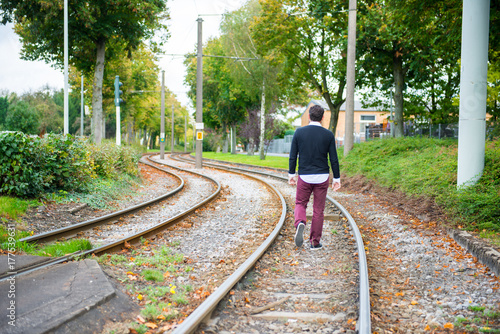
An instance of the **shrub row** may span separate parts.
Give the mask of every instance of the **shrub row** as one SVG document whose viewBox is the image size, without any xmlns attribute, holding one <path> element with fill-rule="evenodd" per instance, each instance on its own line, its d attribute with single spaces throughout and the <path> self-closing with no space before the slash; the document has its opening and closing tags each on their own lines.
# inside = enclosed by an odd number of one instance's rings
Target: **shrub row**
<svg viewBox="0 0 500 334">
<path fill-rule="evenodd" d="M 77 191 L 84 188 L 88 182 L 97 177 L 110 178 L 118 171 L 134 175 L 138 173 L 137 164 L 141 154 L 129 147 L 118 147 L 114 145 L 106 144 L 97 146 L 84 139 L 76 138 L 70 135 L 64 135 L 48 134 L 43 137 L 29 136 L 19 132 L 0 132 L 0 194 L 21 197 L 37 197 L 43 193 L 51 192 L 59 190 L 70 191 Z"/>
</svg>

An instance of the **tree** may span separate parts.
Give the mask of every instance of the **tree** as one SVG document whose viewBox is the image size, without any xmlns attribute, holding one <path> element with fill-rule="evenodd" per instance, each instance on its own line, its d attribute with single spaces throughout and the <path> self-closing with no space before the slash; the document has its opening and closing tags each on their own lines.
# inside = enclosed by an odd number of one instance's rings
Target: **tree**
<svg viewBox="0 0 500 334">
<path fill-rule="evenodd" d="M 258 1 L 254 0 L 248 2 L 245 6 L 224 16 L 221 26 L 221 30 L 222 34 L 221 39 L 226 53 L 240 60 L 228 63 L 229 71 L 235 85 L 244 92 L 249 98 L 249 104 L 247 110 L 260 100 L 259 156 L 261 160 L 265 159 L 264 148 L 266 129 L 270 129 L 266 126 L 266 110 L 271 110 L 271 106 L 276 104 L 284 95 L 283 88 L 277 80 L 278 75 L 282 69 L 282 65 L 276 62 L 273 64 L 262 54 L 257 49 L 253 38 L 250 29 L 254 17 L 260 13 L 261 9 Z M 232 145 L 234 150 L 236 145 Z"/>
<path fill-rule="evenodd" d="M 458 71 L 458 61 L 460 53 L 461 0 L 411 0 L 407 1 L 387 0 L 370 0 L 362 3 L 359 10 L 360 16 L 358 44 L 363 51 L 365 60 L 361 75 L 367 78 L 366 85 L 374 90 L 390 92 L 394 86 L 395 124 L 395 136 L 403 136 L 404 113 L 415 115 L 421 114 L 439 121 L 457 115 L 457 109 L 452 103 L 452 98 L 456 96 L 459 82 Z M 404 107 L 405 94 L 412 102 L 408 108 Z"/>
<path fill-rule="evenodd" d="M 5 122 L 8 110 L 9 104 L 9 102 L 7 96 L 1 97 L 0 95 L 0 129 L 1 131 Z"/>
<path fill-rule="evenodd" d="M 308 3 L 298 0 L 261 0 L 262 10 L 261 15 L 255 19 L 252 29 L 253 36 L 257 42 L 257 48 L 272 62 L 279 62 L 283 64 L 283 70 L 279 78 L 283 85 L 291 89 L 300 89 L 305 82 L 315 91 L 323 97 L 331 110 L 331 117 L 329 129 L 335 132 L 337 126 L 339 110 L 345 100 L 343 96 L 346 83 L 346 59 L 347 41 L 345 37 L 347 29 L 347 3 L 323 0 L 312 1 Z"/>
<path fill-rule="evenodd" d="M 28 102 L 24 101 L 19 102 L 10 106 L 5 122 L 6 128 L 11 131 L 20 131 L 26 134 L 39 134 L 40 118 L 38 111 L 34 107 L 30 106 Z"/>
<path fill-rule="evenodd" d="M 101 138 L 103 114 L 102 107 L 102 96 L 103 82 L 106 54 L 108 59 L 112 59 L 123 50 L 131 51 L 137 48 L 144 40 L 152 36 L 155 31 L 166 29 L 164 19 L 168 18 L 166 12 L 166 0 L 96 0 L 91 2 L 85 1 L 70 0 L 68 5 L 69 9 L 69 55 L 70 63 L 79 71 L 87 75 L 93 72 L 92 106 L 95 142 L 100 144 Z M 42 59 L 48 62 L 55 62 L 58 66 L 62 66 L 63 60 L 63 6 L 61 1 L 29 0 L 1 0 L 0 7 L 3 22 L 16 21 L 15 30 L 19 35 L 23 44 L 22 57 L 28 60 Z M 163 40 L 168 36 L 162 35 L 160 39 Z"/>
</svg>

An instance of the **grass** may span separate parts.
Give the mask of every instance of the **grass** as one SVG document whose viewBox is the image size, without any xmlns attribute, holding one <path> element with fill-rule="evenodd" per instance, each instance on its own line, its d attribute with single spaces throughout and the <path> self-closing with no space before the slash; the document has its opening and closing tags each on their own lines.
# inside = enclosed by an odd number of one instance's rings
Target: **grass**
<svg viewBox="0 0 500 334">
<path fill-rule="evenodd" d="M 74 239 L 68 241 L 46 245 L 41 246 L 38 250 L 37 249 L 33 255 L 46 256 L 62 256 L 80 251 L 92 249 L 92 245 L 89 240 L 85 239 Z"/>
<path fill-rule="evenodd" d="M 254 165 L 263 166 L 267 167 L 280 168 L 288 170 L 288 158 L 284 157 L 274 156 L 266 156 L 264 160 L 260 160 L 259 154 L 251 156 L 244 154 L 235 154 L 235 155 L 228 153 L 203 152 L 203 158 L 210 159 L 221 160 L 236 163 L 240 163 Z"/>
<path fill-rule="evenodd" d="M 30 232 L 16 230 L 15 228 L 7 228 L 0 224 L 0 249 L 9 250 L 21 251 L 27 254 L 41 256 L 62 256 L 80 251 L 88 250 L 92 249 L 92 244 L 86 239 L 74 239 L 62 242 L 55 242 L 57 243 L 38 245 L 33 243 L 21 242 L 19 239 L 29 236 Z"/>
<path fill-rule="evenodd" d="M 141 272 L 141 273 L 144 278 L 145 279 L 149 281 L 153 281 L 160 282 L 164 280 L 163 275 L 160 271 L 152 269 L 146 269 Z"/>
<path fill-rule="evenodd" d="M 174 253 L 170 247 L 163 246 L 158 253 L 153 256 L 142 256 L 140 255 L 135 257 L 134 260 L 135 265 L 141 266 L 145 265 L 154 267 L 161 271 L 165 271 L 172 266 L 172 264 L 178 263 L 183 261 L 184 257 L 182 254 Z"/>
<path fill-rule="evenodd" d="M 40 205 L 40 202 L 36 200 L 25 200 L 13 197 L 5 196 L 0 196 L 0 217 L 10 218 L 16 220 L 20 216 L 25 214 L 29 207 L 35 207 Z"/>
<path fill-rule="evenodd" d="M 500 312 L 490 309 L 489 309 L 484 306 L 470 306 L 469 310 L 476 313 L 470 318 L 458 317 L 455 321 L 454 326 L 459 330 L 465 330 L 469 332 L 488 333 L 500 333 L 500 329 L 499 328 L 496 320 L 500 318 Z M 489 327 L 493 320 L 494 325 L 493 327 Z"/>
<path fill-rule="evenodd" d="M 133 193 L 137 191 L 137 187 L 141 185 L 141 179 L 127 174 L 120 174 L 117 178 L 109 179 L 97 178 L 92 183 L 87 185 L 85 192 L 75 193 L 67 193 L 66 196 L 60 199 L 61 202 L 76 202 L 87 203 L 91 208 L 102 209 L 106 209 L 111 208 L 110 203 Z"/>
</svg>

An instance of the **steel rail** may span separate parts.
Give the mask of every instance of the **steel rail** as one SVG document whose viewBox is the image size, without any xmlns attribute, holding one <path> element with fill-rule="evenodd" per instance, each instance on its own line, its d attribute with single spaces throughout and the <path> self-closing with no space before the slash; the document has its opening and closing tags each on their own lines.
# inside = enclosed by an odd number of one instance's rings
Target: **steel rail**
<svg viewBox="0 0 500 334">
<path fill-rule="evenodd" d="M 125 215 L 145 208 L 172 196 L 184 188 L 184 181 L 180 176 L 165 170 L 163 170 L 152 164 L 145 161 L 140 162 L 144 164 L 172 175 L 180 182 L 179 186 L 173 190 L 163 195 L 137 205 L 102 216 L 69 226 L 27 237 L 20 239 L 21 242 L 25 242 L 34 243 L 34 242 L 43 243 L 58 239 L 59 238 L 76 235 L 78 233 L 112 220 Z"/>
<path fill-rule="evenodd" d="M 369 287 L 368 272 L 365 249 L 361 234 L 354 219 L 344 207 L 338 202 L 328 195 L 327 194 L 327 199 L 338 208 L 343 213 L 349 224 L 356 242 L 358 252 L 359 272 L 359 314 L 356 326 L 359 334 L 371 334 L 371 311 Z M 249 173 L 254 173 L 268 176 L 283 180 L 288 182 L 288 178 L 259 171 L 253 171 L 248 169 L 230 166 L 225 165 L 225 168 L 237 170 L 242 170 Z M 208 163 L 204 162 L 204 164 L 215 168 L 217 164 Z M 212 161 L 216 161 L 220 163 L 231 164 L 230 162 L 219 161 L 210 159 Z M 192 162 L 187 159 L 180 157 L 181 160 Z M 266 168 L 266 167 L 251 165 L 253 167 Z M 278 171 L 279 169 L 270 168 Z M 284 169 L 283 172 L 287 172 Z"/>
<path fill-rule="evenodd" d="M 172 168 L 197 175 L 208 179 L 216 185 L 216 190 L 207 198 L 181 213 L 152 227 L 141 231 L 135 234 L 128 236 L 116 241 L 90 250 L 77 252 L 56 258 L 50 258 L 46 261 L 38 263 L 32 266 L 29 266 L 15 272 L 8 272 L 0 276 L 0 282 L 14 276 L 19 276 L 57 264 L 94 254 L 95 255 L 122 249 L 127 243 L 132 244 L 140 241 L 140 237 L 146 237 L 157 234 L 159 230 L 162 230 L 176 223 L 199 208 L 216 198 L 220 194 L 221 188 L 220 182 L 208 176 L 192 171 L 182 169 L 177 167 Z M 152 167 L 158 168 L 156 165 Z"/>
<path fill-rule="evenodd" d="M 173 334 L 188 333 L 195 331 L 202 321 L 211 314 L 218 304 L 254 265 L 264 254 L 266 250 L 270 247 L 279 234 L 284 224 L 287 208 L 285 200 L 279 191 L 272 185 L 262 179 L 240 171 L 231 171 L 222 166 L 213 166 L 214 168 L 221 169 L 245 176 L 263 183 L 279 197 L 282 207 L 280 219 L 270 235 L 264 241 L 250 256 L 245 262 L 238 267 L 236 271 L 232 274 L 199 306 L 173 331 Z"/>
</svg>

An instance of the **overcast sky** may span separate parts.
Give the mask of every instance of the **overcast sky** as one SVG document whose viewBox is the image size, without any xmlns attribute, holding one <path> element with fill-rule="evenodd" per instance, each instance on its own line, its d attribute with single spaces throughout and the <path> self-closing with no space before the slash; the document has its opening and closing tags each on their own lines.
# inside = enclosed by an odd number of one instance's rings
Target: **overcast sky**
<svg viewBox="0 0 500 334">
<path fill-rule="evenodd" d="M 247 0 L 170 0 L 166 3 L 170 10 L 171 18 L 168 23 L 171 36 L 165 47 L 166 54 L 184 54 L 194 51 L 197 41 L 197 17 L 203 17 L 203 40 L 206 41 L 210 37 L 219 35 L 219 26 L 222 16 L 213 14 L 220 14 L 240 8 Z M 12 25 L 0 26 L 0 91 L 4 90 L 21 94 L 28 91 L 35 91 L 46 85 L 61 90 L 64 86 L 64 76 L 62 70 L 57 70 L 42 61 L 31 62 L 20 59 L 21 44 L 18 37 L 12 30 Z M 185 106 L 193 110 L 192 105 L 186 94 L 187 88 L 183 84 L 185 73 L 182 57 L 164 56 L 159 63 L 160 70 L 165 70 L 165 78 L 166 86 L 177 95 L 177 99 Z"/>
</svg>

